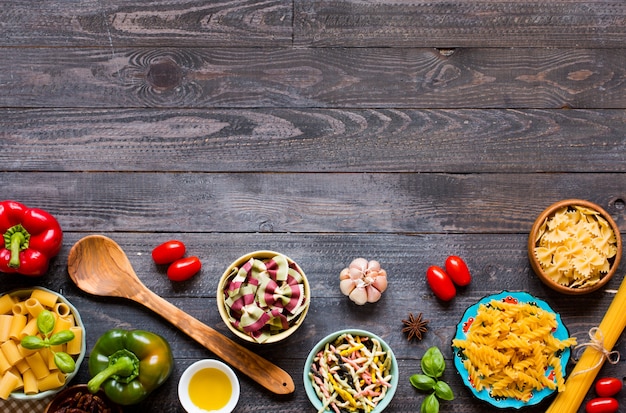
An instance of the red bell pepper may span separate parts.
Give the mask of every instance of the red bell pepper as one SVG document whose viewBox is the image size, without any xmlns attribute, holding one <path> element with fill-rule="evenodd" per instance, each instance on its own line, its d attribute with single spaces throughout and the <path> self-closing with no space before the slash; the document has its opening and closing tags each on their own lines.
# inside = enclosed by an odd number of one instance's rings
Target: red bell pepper
<svg viewBox="0 0 626 413">
<path fill-rule="evenodd" d="M 35 208 L 29 208 L 22 204 L 15 201 L 8 200 L 0 202 L 0 232 L 4 237 L 4 244 L 0 251 L 0 272 L 11 273 L 17 273 L 28 276 L 41 276 L 47 272 L 50 259 L 58 254 L 62 246 L 62 230 L 57 220 L 50 214 L 43 210 Z"/>
</svg>

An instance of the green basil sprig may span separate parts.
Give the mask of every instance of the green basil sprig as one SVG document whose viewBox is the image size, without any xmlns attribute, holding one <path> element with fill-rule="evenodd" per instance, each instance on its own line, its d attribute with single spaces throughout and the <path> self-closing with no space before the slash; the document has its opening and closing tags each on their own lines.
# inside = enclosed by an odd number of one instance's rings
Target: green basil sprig
<svg viewBox="0 0 626 413">
<path fill-rule="evenodd" d="M 48 310 L 42 310 L 37 317 L 37 326 L 43 338 L 36 336 L 26 336 L 21 340 L 21 344 L 25 349 L 35 350 L 43 348 L 48 348 L 52 351 L 51 347 L 54 346 L 64 344 L 74 339 L 75 335 L 71 330 L 63 330 L 51 335 L 56 322 L 53 314 Z M 66 374 L 75 371 L 75 361 L 70 355 L 64 352 L 53 352 L 54 356 L 54 361 L 59 370 Z"/>
<path fill-rule="evenodd" d="M 409 379 L 410 383 L 419 390 L 431 392 L 423 401 L 420 408 L 421 413 L 439 413 L 439 399 L 449 401 L 454 399 L 453 391 L 447 383 L 438 379 L 442 376 L 446 366 L 444 356 L 437 347 L 433 346 L 428 349 L 422 358 L 421 363 L 421 367 L 424 374 L 414 374 Z"/>
</svg>

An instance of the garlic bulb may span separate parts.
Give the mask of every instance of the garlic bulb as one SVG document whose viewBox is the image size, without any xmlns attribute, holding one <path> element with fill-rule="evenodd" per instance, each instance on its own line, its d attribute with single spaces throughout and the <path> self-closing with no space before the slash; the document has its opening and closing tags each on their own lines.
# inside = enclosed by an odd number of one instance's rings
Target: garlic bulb
<svg viewBox="0 0 626 413">
<path fill-rule="evenodd" d="M 344 268 L 340 274 L 340 288 L 343 294 L 348 296 L 354 302 L 360 306 L 368 302 L 372 303 L 378 301 L 387 287 L 387 275 L 385 270 L 380 267 L 380 263 L 375 260 L 367 260 L 363 258 L 356 258 L 350 264 L 348 268 Z"/>
</svg>

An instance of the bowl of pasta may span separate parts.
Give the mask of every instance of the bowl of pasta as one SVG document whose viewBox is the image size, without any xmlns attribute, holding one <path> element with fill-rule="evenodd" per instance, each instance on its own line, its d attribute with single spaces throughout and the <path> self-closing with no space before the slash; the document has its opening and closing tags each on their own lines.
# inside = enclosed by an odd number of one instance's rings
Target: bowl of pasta
<svg viewBox="0 0 626 413">
<path fill-rule="evenodd" d="M 528 240 L 528 254 L 531 267 L 544 284 L 561 293 L 572 295 L 586 294 L 597 290 L 606 285 L 618 269 L 622 253 L 622 242 L 618 226 L 608 213 L 599 206 L 589 201 L 574 199 L 566 199 L 553 204 L 544 210 L 535 221 L 531 229 Z"/>
<path fill-rule="evenodd" d="M 3 366 L 0 376 L 0 399 L 39 400 L 55 394 L 64 388 L 77 373 L 86 353 L 85 328 L 78 311 L 64 296 L 43 287 L 32 287 L 12 291 L 0 294 L 0 346 L 3 356 L 0 362 Z M 27 345 L 23 339 L 34 339 L 35 344 Z M 57 337 L 62 343 L 56 345 Z M 40 317 L 43 312 L 49 317 Z"/>
<path fill-rule="evenodd" d="M 498 408 L 519 408 L 537 404 L 558 390 L 564 388 L 567 364 L 571 354 L 571 347 L 576 345 L 576 339 L 570 336 L 558 313 L 554 312 L 547 303 L 527 293 L 503 291 L 483 298 L 466 310 L 456 329 L 452 344 L 454 364 L 464 383 L 474 396 Z"/>
<path fill-rule="evenodd" d="M 218 283 L 217 292 L 217 303 L 219 314 L 230 331 L 244 341 L 260 344 L 275 343 L 285 339 L 295 332 L 302 324 L 308 311 L 310 299 L 310 287 L 305 273 L 295 261 L 283 254 L 266 249 L 249 253 L 240 257 L 227 267 Z"/>
<path fill-rule="evenodd" d="M 398 365 L 393 352 L 386 342 L 376 335 L 368 331 L 356 329 L 347 329 L 332 333 L 318 342 L 310 352 L 305 363 L 303 378 L 306 393 L 310 401 L 318 412 L 351 411 L 366 411 L 372 413 L 380 413 L 390 404 L 398 385 L 399 375 Z"/>
</svg>

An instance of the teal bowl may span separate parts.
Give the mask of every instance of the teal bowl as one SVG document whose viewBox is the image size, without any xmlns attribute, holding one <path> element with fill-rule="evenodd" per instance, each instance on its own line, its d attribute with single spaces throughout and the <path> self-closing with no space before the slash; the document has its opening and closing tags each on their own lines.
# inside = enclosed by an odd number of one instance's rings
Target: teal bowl
<svg viewBox="0 0 626 413">
<path fill-rule="evenodd" d="M 504 290 L 500 293 L 484 297 L 466 310 L 461 320 L 457 326 L 455 339 L 466 339 L 466 333 L 477 314 L 480 304 L 487 304 L 493 300 L 504 301 L 521 304 L 529 303 L 547 312 L 554 314 L 557 322 L 557 327 L 552 333 L 553 337 L 559 340 L 567 340 L 570 336 L 568 330 L 557 313 L 544 301 L 524 292 L 512 292 Z M 519 409 L 539 403 L 557 391 L 546 387 L 540 390 L 533 390 L 531 400 L 524 401 L 511 397 L 495 397 L 490 393 L 488 388 L 484 388 L 478 391 L 471 382 L 469 374 L 463 363 L 463 351 L 452 345 L 454 364 L 465 385 L 475 397 L 488 403 L 496 408 L 505 409 Z M 566 367 L 571 355 L 571 348 L 567 347 L 556 354 L 561 360 L 562 375 L 566 378 Z M 554 379 L 551 368 L 545 372 L 546 377 Z"/>
<path fill-rule="evenodd" d="M 381 413 L 388 406 L 392 399 L 398 386 L 399 372 L 397 361 L 393 352 L 387 343 L 375 334 L 364 330 L 356 329 L 343 329 L 328 335 L 317 343 L 310 352 L 306 360 L 303 372 L 303 380 L 306 393 L 313 406 L 319 411 L 323 408 L 323 402 L 318 396 L 311 382 L 309 375 L 316 355 L 319 351 L 323 350 L 326 344 L 335 340 L 340 336 L 344 334 L 350 334 L 354 336 L 368 337 L 379 341 L 383 350 L 387 353 L 391 360 L 390 373 L 391 377 L 390 381 L 390 385 L 385 395 L 369 413 Z M 327 409 L 321 411 L 330 412 L 333 410 Z"/>
</svg>

